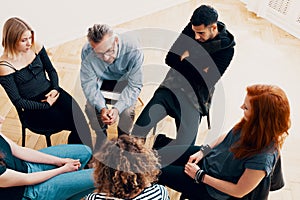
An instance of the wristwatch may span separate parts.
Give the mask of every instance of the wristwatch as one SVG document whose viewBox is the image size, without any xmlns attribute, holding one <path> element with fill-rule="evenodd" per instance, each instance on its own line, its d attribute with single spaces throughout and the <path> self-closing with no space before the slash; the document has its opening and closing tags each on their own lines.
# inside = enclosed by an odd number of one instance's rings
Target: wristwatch
<svg viewBox="0 0 300 200">
<path fill-rule="evenodd" d="M 211 150 L 211 147 L 207 144 L 208 145 L 203 145 L 200 147 L 200 151 L 202 151 L 203 155 L 204 158 Z"/>
</svg>

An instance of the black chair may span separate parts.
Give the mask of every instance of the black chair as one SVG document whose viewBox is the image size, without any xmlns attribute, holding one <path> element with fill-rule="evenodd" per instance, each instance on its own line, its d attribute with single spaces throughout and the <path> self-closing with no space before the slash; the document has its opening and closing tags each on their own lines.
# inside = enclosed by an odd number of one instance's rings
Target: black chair
<svg viewBox="0 0 300 200">
<path fill-rule="evenodd" d="M 203 112 L 204 110 L 204 115 L 202 116 L 206 116 L 207 120 L 208 129 L 210 130 L 211 129 L 210 116 L 210 109 L 212 101 L 213 96 L 215 89 L 215 87 L 212 87 L 209 91 L 208 96 L 206 100 L 207 101 L 203 101 L 205 105 L 202 108 Z"/>
<path fill-rule="evenodd" d="M 207 123 L 209 131 L 211 129 L 210 116 L 210 109 L 208 109 L 208 111 L 206 115 L 205 115 L 207 119 Z"/>
<path fill-rule="evenodd" d="M 22 109 L 18 109 L 17 107 L 17 112 L 21 123 L 22 129 L 22 144 L 23 148 L 25 146 L 26 136 L 26 128 L 33 132 L 37 134 L 44 135 L 46 138 L 46 143 L 48 147 L 52 145 L 51 142 L 51 135 L 59 132 L 63 130 L 52 128 L 54 129 L 43 129 L 31 126 L 26 120 L 26 119 L 24 116 L 24 112 Z"/>
</svg>

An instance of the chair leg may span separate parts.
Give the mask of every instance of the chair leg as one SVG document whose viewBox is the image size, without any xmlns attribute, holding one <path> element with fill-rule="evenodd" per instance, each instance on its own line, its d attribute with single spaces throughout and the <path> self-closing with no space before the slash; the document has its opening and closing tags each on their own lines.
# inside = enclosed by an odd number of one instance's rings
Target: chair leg
<svg viewBox="0 0 300 200">
<path fill-rule="evenodd" d="M 50 147 L 51 145 L 51 138 L 50 137 L 52 136 L 49 135 L 45 135 L 46 139 L 47 147 Z"/>
<path fill-rule="evenodd" d="M 143 107 L 144 105 L 144 103 L 140 97 L 138 97 L 138 101 L 140 102 Z"/>
<path fill-rule="evenodd" d="M 208 109 L 207 118 L 208 129 L 211 129 L 210 118 L 209 110 Z"/>
<path fill-rule="evenodd" d="M 157 127 L 157 124 L 155 124 L 155 127 L 154 125 L 152 135 L 154 136 L 155 135 L 157 130 L 156 131 Z"/>
<path fill-rule="evenodd" d="M 26 130 L 24 129 L 26 129 L 23 125 L 22 127 L 22 147 L 25 147 L 26 134 Z"/>
</svg>

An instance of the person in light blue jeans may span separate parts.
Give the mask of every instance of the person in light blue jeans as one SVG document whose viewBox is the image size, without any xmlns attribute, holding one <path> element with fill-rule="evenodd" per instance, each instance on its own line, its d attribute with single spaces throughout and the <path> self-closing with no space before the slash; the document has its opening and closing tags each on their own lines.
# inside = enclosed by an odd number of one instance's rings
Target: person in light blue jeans
<svg viewBox="0 0 300 200">
<path fill-rule="evenodd" d="M 88 146 L 80 145 L 58 145 L 39 150 L 44 153 L 63 158 L 67 157 L 73 159 L 79 159 L 81 163 L 80 169 L 74 172 L 61 174 L 50 179 L 43 183 L 37 185 L 31 186 L 27 186 L 25 190 L 24 196 L 31 199 L 47 200 L 52 199 L 71 199 L 78 200 L 94 190 L 94 186 L 92 174 L 94 169 L 79 170 L 84 168 L 85 167 L 92 155 L 91 151 Z M 28 173 L 30 173 L 54 169 L 56 166 L 45 164 L 40 164 L 36 163 L 26 162 L 28 166 Z"/>
<path fill-rule="evenodd" d="M 84 169 L 92 156 L 91 150 L 88 146 L 79 144 L 68 144 L 53 146 L 39 150 L 38 151 L 30 148 L 22 147 L 18 145 L 0 132 L 0 195 L 1 199 L 20 200 L 51 200 L 80 199 L 84 197 L 95 189 L 92 175 L 93 173 L 93 169 Z M 0 130 L 4 119 L 4 118 L 0 116 Z"/>
</svg>

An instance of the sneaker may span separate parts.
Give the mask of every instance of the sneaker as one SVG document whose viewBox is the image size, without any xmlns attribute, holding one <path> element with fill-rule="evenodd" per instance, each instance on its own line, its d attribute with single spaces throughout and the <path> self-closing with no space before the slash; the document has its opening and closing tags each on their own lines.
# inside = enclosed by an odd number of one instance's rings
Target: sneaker
<svg viewBox="0 0 300 200">
<path fill-rule="evenodd" d="M 160 149 L 165 146 L 169 144 L 173 139 L 166 137 L 166 135 L 162 134 L 157 134 L 154 139 L 154 143 L 152 148 L 157 150 Z"/>
</svg>

